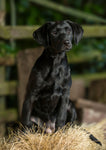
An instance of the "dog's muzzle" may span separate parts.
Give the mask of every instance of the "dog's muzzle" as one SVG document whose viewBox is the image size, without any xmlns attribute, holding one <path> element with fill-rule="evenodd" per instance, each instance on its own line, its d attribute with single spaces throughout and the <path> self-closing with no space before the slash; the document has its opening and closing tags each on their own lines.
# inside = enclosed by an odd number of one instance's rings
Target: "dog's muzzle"
<svg viewBox="0 0 106 150">
<path fill-rule="evenodd" d="M 72 43 L 68 40 L 64 40 L 63 45 L 64 43 L 64 47 L 66 50 L 70 50 L 72 47 Z"/>
</svg>

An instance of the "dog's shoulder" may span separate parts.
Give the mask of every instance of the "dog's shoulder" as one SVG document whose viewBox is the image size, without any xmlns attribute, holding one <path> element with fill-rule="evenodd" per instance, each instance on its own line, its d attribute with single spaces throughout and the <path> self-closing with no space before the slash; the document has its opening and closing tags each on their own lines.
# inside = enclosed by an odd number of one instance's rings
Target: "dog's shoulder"
<svg viewBox="0 0 106 150">
<path fill-rule="evenodd" d="M 38 58 L 33 67 L 34 70 L 35 68 L 39 70 L 43 69 L 44 67 L 46 70 L 47 67 L 51 67 L 52 63 L 52 59 L 49 57 L 48 56 L 45 51 L 45 49 L 39 58 Z"/>
</svg>

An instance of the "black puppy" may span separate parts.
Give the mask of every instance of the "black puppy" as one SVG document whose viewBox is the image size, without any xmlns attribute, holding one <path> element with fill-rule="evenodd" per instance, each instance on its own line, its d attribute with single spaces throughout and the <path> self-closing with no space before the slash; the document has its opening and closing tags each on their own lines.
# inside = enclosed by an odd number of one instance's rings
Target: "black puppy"
<svg viewBox="0 0 106 150">
<path fill-rule="evenodd" d="M 82 37 L 83 33 L 83 30 L 81 26 L 68 20 L 64 20 L 66 21 L 49 22 L 45 24 L 34 32 L 33 35 L 35 40 L 40 44 L 46 47 L 42 55 L 40 56 L 32 69 L 27 87 L 26 95 L 25 100 L 23 105 L 22 116 L 22 123 L 30 128 L 34 122 L 41 127 L 42 127 L 45 122 L 46 128 L 46 132 L 48 132 L 48 128 L 50 129 L 49 131 L 51 132 L 56 130 L 60 127 L 62 127 L 68 122 L 72 123 L 76 118 L 76 112 L 73 104 L 70 99 L 70 88 L 72 83 L 71 79 L 70 68 L 68 64 L 66 55 L 66 51 L 69 51 L 72 47 L 72 40 L 75 44 L 79 44 L 78 43 Z"/>
<path fill-rule="evenodd" d="M 66 54 L 65 52 L 70 50 L 72 47 L 72 40 L 76 45 L 81 39 L 83 34 L 83 30 L 81 26 L 75 23 L 68 20 L 63 21 L 53 22 L 48 22 L 38 29 L 33 33 L 34 39 L 40 44 L 46 47 L 42 55 L 40 56 L 35 64 L 32 69 L 27 87 L 26 95 L 25 100 L 23 105 L 22 116 L 22 124 L 28 127 L 32 127 L 34 123 L 43 129 L 44 123 L 45 125 L 45 132 L 47 133 L 51 133 L 55 131 L 60 127 L 62 127 L 67 123 L 74 123 L 72 122 L 76 120 L 76 111 L 73 104 L 70 99 L 70 88 L 72 83 L 71 79 L 70 68 L 68 65 Z M 91 140 L 92 140 L 101 145 L 101 144 L 92 134 L 88 133 Z"/>
</svg>

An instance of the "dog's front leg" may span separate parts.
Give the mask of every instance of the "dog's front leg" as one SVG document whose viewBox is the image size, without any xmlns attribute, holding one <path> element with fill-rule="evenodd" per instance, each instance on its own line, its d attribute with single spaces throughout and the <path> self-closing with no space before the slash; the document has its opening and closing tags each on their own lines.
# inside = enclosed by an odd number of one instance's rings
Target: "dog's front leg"
<svg viewBox="0 0 106 150">
<path fill-rule="evenodd" d="M 71 125 L 77 118 L 77 115 L 75 107 L 72 101 L 70 99 L 69 102 L 67 109 L 67 122 L 70 122 Z"/>
<path fill-rule="evenodd" d="M 59 128 L 63 127 L 65 125 L 67 117 L 67 101 L 66 103 L 67 100 L 63 98 L 61 100 L 61 105 L 60 105 L 56 119 L 56 130 Z"/>
<path fill-rule="evenodd" d="M 30 119 L 31 118 L 32 104 L 30 100 L 31 99 L 26 99 L 23 104 L 22 115 L 22 119 L 21 117 L 22 124 L 28 126 L 26 127 L 31 127 L 33 123 L 32 122 Z"/>
</svg>

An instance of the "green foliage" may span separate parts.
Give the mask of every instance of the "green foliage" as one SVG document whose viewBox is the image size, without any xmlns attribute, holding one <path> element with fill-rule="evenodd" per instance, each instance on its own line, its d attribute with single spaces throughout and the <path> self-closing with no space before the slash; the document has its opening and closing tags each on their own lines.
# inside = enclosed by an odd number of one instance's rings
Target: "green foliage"
<svg viewBox="0 0 106 150">
<path fill-rule="evenodd" d="M 16 5 L 16 15 L 17 25 L 39 25 L 43 24 L 48 21 L 55 20 L 59 20 L 70 19 L 70 17 L 59 13 L 49 9 L 46 9 L 44 8 L 29 2 L 28 0 L 17 0 L 19 1 L 15 1 Z M 106 44 L 106 40 L 104 39 L 97 39 L 93 38 L 95 39 L 82 39 L 82 41 L 77 45 L 72 47 L 74 48 L 67 54 L 70 60 L 72 55 L 80 56 L 91 55 L 95 52 L 98 54 L 101 54 L 101 57 L 98 61 L 96 58 L 89 62 L 89 66 L 91 66 L 86 68 L 84 65 L 83 71 L 88 71 L 93 72 L 98 71 L 105 70 L 106 64 L 106 54 L 105 50 Z M 70 0 L 63 0 L 61 1 L 55 0 L 55 2 L 59 3 L 60 1 L 60 4 L 70 6 L 79 10 L 83 10 L 85 12 L 91 13 L 97 15 L 99 15 L 103 17 L 105 16 L 105 0 L 96 0 L 92 1 L 86 0 L 78 0 L 74 1 Z M 3 56 L 11 54 L 16 55 L 16 53 L 20 50 L 27 48 L 35 47 L 37 45 L 30 40 L 27 41 L 27 42 L 23 40 L 24 41 L 16 41 L 16 47 L 14 50 L 9 42 L 1 43 L 0 44 L 0 56 Z M 7 12 L 6 23 L 9 24 L 10 24 L 10 2 L 8 1 L 6 2 L 7 6 Z M 71 20 L 75 21 L 81 24 L 85 24 L 87 23 L 91 24 L 91 22 L 83 21 L 82 20 L 82 19 L 72 17 Z M 54 0 L 50 0 L 52 1 L 54 2 Z"/>
<path fill-rule="evenodd" d="M 9 44 L 11 43 L 6 43 L 0 42 L 0 55 L 1 57 L 11 54 L 11 55 L 15 55 L 17 53 L 18 49 L 15 48 L 14 50 L 11 45 Z"/>
<path fill-rule="evenodd" d="M 69 56 L 70 60 L 73 55 L 78 56 L 83 56 L 84 59 L 88 58 L 90 57 L 88 56 L 93 57 L 89 55 L 91 55 L 96 54 L 94 59 L 92 59 L 88 62 L 86 62 L 86 59 L 84 64 L 81 64 L 83 63 L 72 65 L 73 67 L 74 72 L 77 73 L 86 73 L 90 72 L 92 73 L 97 72 L 101 72 L 105 71 L 106 65 L 106 49 L 105 51 L 106 45 L 106 39 L 84 39 L 77 45 L 72 47 L 74 48 L 69 52 L 68 53 L 68 58 Z M 76 70 L 74 70 L 75 67 Z"/>
<path fill-rule="evenodd" d="M 104 14 L 104 9 L 99 5 L 98 4 L 92 5 L 92 3 L 87 3 L 84 7 L 84 11 L 91 13 L 92 12 L 97 14 L 100 15 Z"/>
</svg>

